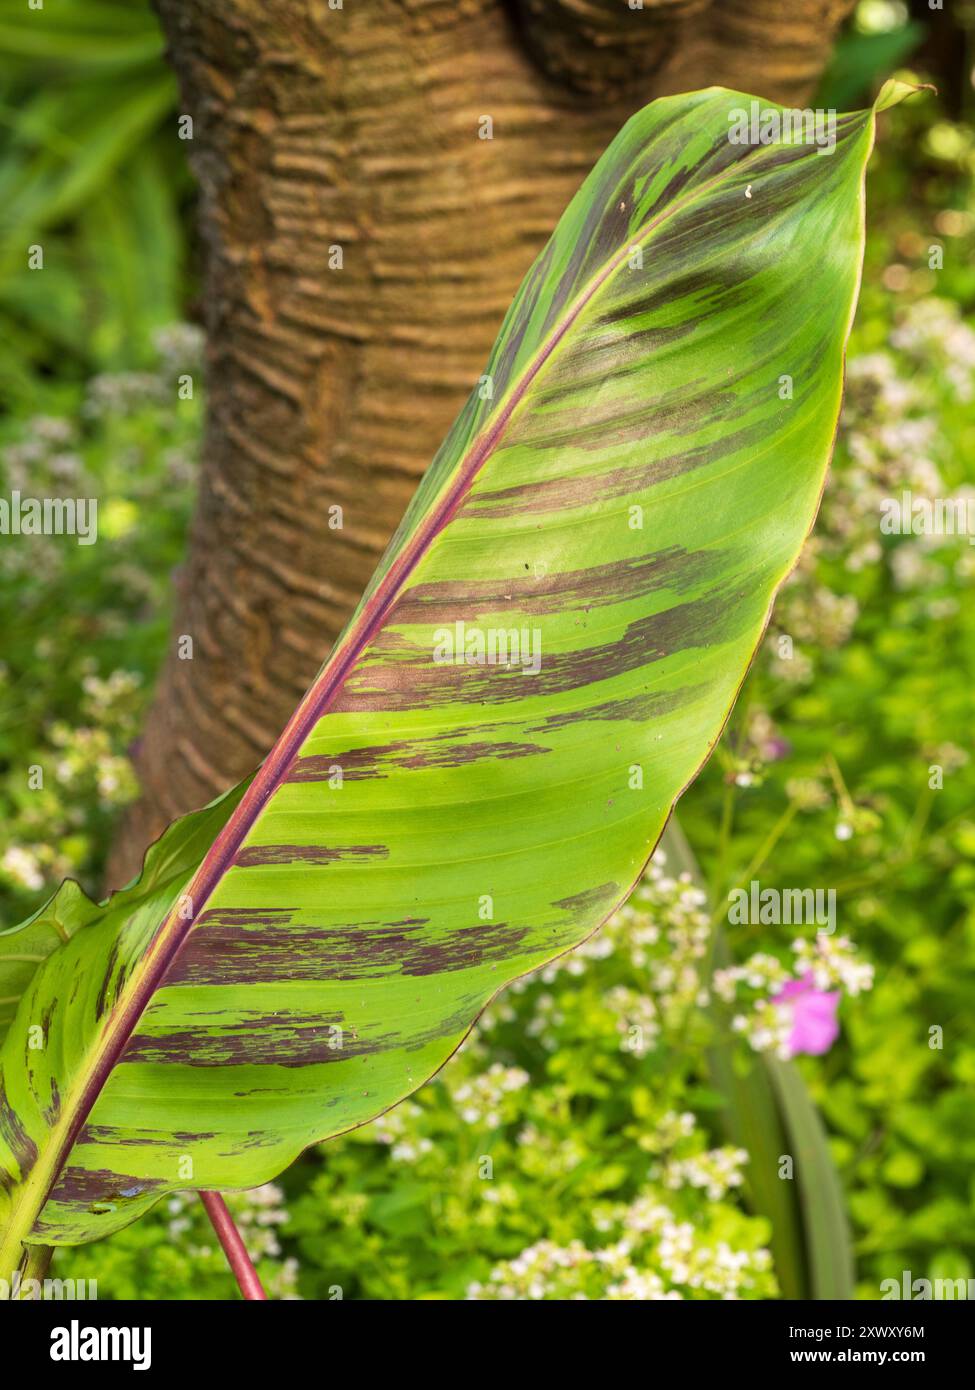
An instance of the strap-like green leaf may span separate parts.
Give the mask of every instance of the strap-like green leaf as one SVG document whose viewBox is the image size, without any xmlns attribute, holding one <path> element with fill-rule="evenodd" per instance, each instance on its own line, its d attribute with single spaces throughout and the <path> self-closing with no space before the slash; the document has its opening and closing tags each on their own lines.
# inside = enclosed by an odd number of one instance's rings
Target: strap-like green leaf
<svg viewBox="0 0 975 1390">
<path fill-rule="evenodd" d="M 818 1300 L 850 1300 L 854 1297 L 853 1251 L 838 1174 L 830 1156 L 824 1126 L 795 1065 L 770 1057 L 763 1060 L 779 1103 L 780 1117 L 787 1136 L 787 1151 L 794 1157 L 796 1179 L 803 1216 L 803 1230 L 806 1248 L 806 1265 L 811 1297 Z"/>
<path fill-rule="evenodd" d="M 709 1050 L 712 1081 L 725 1098 L 724 1121 L 730 1138 L 749 1153 L 745 1190 L 754 1209 L 771 1222 L 771 1245 L 781 1296 L 787 1299 L 848 1299 L 853 1297 L 853 1257 L 841 1186 L 830 1157 L 824 1130 L 797 1067 L 770 1054 L 755 1054 L 746 1069 L 740 1071 L 733 1051 L 720 1043 Z M 696 860 L 675 816 L 671 818 L 661 838 L 670 873 L 688 873 L 700 888 L 706 887 Z M 732 962 L 728 944 L 716 926 L 711 964 L 722 969 Z M 781 1175 L 782 1158 L 792 1157 L 796 1170 L 791 1181 Z"/>
<path fill-rule="evenodd" d="M 714 746 L 766 623 L 775 591 L 798 557 L 821 495 L 840 402 L 843 354 L 857 290 L 863 243 L 863 175 L 875 122 L 871 111 L 839 117 L 831 153 L 810 144 L 733 144 L 729 115 L 751 98 L 712 89 L 655 102 L 628 122 L 574 199 L 515 297 L 483 377 L 429 471 L 361 606 L 277 744 L 188 883 L 167 884 L 84 926 L 41 964 L 26 990 L 0 1056 L 0 1271 L 16 1262 L 21 1242 L 78 1243 L 118 1228 L 172 1188 L 253 1186 L 274 1176 L 308 1144 L 369 1120 L 423 1083 L 446 1060 L 499 987 L 584 940 L 629 892 L 678 797 Z"/>
</svg>

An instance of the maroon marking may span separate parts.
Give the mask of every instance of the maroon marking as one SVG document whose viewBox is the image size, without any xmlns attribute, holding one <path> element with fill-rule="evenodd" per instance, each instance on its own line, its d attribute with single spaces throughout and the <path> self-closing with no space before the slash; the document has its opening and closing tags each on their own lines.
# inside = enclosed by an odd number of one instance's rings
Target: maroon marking
<svg viewBox="0 0 975 1390">
<path fill-rule="evenodd" d="M 91 1170 L 78 1167 L 67 1167 L 63 1172 L 52 1189 L 51 1200 L 69 1203 L 90 1204 L 102 1202 L 116 1204 L 126 1202 L 166 1187 L 166 1182 L 162 1179 L 138 1178 L 105 1170 Z"/>
<path fill-rule="evenodd" d="M 312 927 L 283 921 L 278 927 L 250 931 L 211 924 L 190 942 L 167 983 L 175 985 L 242 985 L 265 982 L 356 980 L 379 978 L 387 974 L 419 977 L 474 968 L 484 963 L 504 960 L 524 939 L 528 929 L 501 922 L 460 927 L 429 941 L 421 935 L 427 919 L 418 919 L 381 926 L 363 923 L 337 927 Z"/>
<path fill-rule="evenodd" d="M 619 890 L 618 885 L 614 882 L 608 882 L 555 901 L 552 905 L 568 912 L 586 915 L 592 909 L 601 907 L 608 900 L 613 899 Z"/>
<path fill-rule="evenodd" d="M 243 868 L 296 863 L 314 865 L 324 865 L 342 861 L 358 861 L 388 858 L 388 847 L 381 845 L 369 845 L 334 847 L 275 844 L 263 846 L 249 846 L 241 850 L 234 861 L 234 867 Z"/>
<path fill-rule="evenodd" d="M 341 1047 L 335 1046 L 335 1031 L 320 1018 L 308 1019 L 270 1015 L 256 1021 L 260 1026 L 245 1032 L 216 1035 L 207 1027 L 154 1036 L 139 1034 L 131 1039 L 122 1061 L 202 1067 L 277 1065 L 288 1069 L 335 1063 L 398 1049 L 412 1051 L 467 1027 L 471 1021 L 467 1006 L 459 1008 L 453 1015 L 416 1034 L 388 1031 L 366 1040 L 345 1029 Z M 482 1008 L 483 998 L 476 994 L 473 1007 Z"/>
<path fill-rule="evenodd" d="M 402 624 L 450 624 L 460 618 L 469 623 L 482 616 L 503 614 L 507 610 L 532 616 L 623 603 L 667 588 L 681 594 L 693 585 L 711 581 L 728 562 L 728 555 L 716 550 L 691 553 L 677 546 L 649 555 L 628 558 L 580 570 L 542 576 L 520 576 L 477 583 L 466 581 L 444 581 L 415 585 L 396 604 L 390 620 Z"/>
<path fill-rule="evenodd" d="M 681 603 L 663 611 L 633 621 L 617 641 L 567 652 L 555 652 L 543 658 L 539 672 L 532 674 L 519 667 L 438 665 L 431 662 L 425 648 L 416 647 L 416 665 L 397 664 L 391 667 L 364 665 L 351 676 L 333 708 L 340 712 L 416 710 L 450 704 L 497 705 L 582 689 L 636 670 L 674 654 L 736 636 L 747 617 L 738 606 L 745 592 L 716 589 L 705 597 Z"/>
<path fill-rule="evenodd" d="M 580 722 L 584 723 L 593 720 L 644 722 L 675 711 L 706 690 L 704 685 L 680 687 L 672 691 L 652 692 L 605 702 L 601 704 L 553 714 L 543 719 L 539 725 L 529 727 L 529 732 L 546 732 Z"/>
<path fill-rule="evenodd" d="M 107 957 L 102 984 L 97 998 L 95 1010 L 96 1018 L 102 1018 L 116 1002 L 118 995 L 119 980 L 116 976 L 116 968 L 119 963 L 121 947 L 121 936 L 116 936 L 111 945 Z"/>
<path fill-rule="evenodd" d="M 552 478 L 469 495 L 461 510 L 464 517 L 488 516 L 495 518 L 560 511 L 602 500 L 609 500 L 637 494 L 654 485 L 718 461 L 767 437 L 769 430 L 768 421 L 763 420 L 713 442 L 636 466 L 613 468 L 601 474 L 582 473 Z"/>
<path fill-rule="evenodd" d="M 461 767 L 475 762 L 493 759 L 507 760 L 551 752 L 548 747 L 533 743 L 460 741 L 462 735 L 453 730 L 426 738 L 341 751 L 333 755 L 313 755 L 297 759 L 286 781 L 296 783 L 328 781 L 332 767 L 341 766 L 344 779 L 357 781 L 385 778 L 393 771 Z"/>
<path fill-rule="evenodd" d="M 29 1174 L 37 1160 L 38 1150 L 36 1143 L 23 1125 L 16 1111 L 9 1102 L 2 1073 L 0 1073 L 0 1139 L 8 1149 L 19 1171 L 19 1179 L 4 1165 L 0 1167 L 0 1189 L 10 1192 Z"/>
<path fill-rule="evenodd" d="M 122 1136 L 119 1130 L 108 1126 L 85 1124 L 79 1133 L 78 1144 L 98 1144 L 105 1143 L 119 1148 L 132 1147 L 140 1148 L 144 1147 L 171 1148 L 211 1140 L 218 1137 L 215 1132 L 173 1130 L 161 1135 L 156 1132 L 148 1130 L 136 1130 L 133 1137 Z"/>
</svg>

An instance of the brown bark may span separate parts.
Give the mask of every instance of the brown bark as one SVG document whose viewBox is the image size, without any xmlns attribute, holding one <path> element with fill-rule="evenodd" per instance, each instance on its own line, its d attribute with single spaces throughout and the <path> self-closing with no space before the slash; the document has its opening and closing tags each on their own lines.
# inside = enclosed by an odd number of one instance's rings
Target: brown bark
<svg viewBox="0 0 975 1390">
<path fill-rule="evenodd" d="M 179 593 L 172 645 L 136 761 L 145 793 L 121 829 L 108 876 L 117 885 L 136 869 L 145 845 L 176 815 L 201 804 L 256 766 L 271 745 L 358 597 L 413 488 L 479 373 L 514 289 L 578 184 L 626 117 L 652 97 L 716 83 L 795 103 L 813 89 L 850 0 L 650 0 L 640 10 L 616 0 L 348 0 L 340 10 L 317 0 L 156 0 L 194 130 L 191 156 L 200 186 L 208 341 L 208 422 L 201 492 Z M 329 529 L 329 507 L 344 508 L 343 530 Z M 178 638 L 193 637 L 193 660 L 179 659 Z M 479 118 L 493 118 L 493 140 L 478 139 Z M 343 247 L 343 269 L 329 268 L 330 246 Z"/>
</svg>

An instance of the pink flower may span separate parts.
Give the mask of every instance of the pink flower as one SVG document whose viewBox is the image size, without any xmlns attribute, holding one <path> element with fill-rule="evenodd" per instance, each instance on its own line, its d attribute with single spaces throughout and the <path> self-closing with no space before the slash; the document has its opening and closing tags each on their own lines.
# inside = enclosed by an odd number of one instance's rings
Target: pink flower
<svg viewBox="0 0 975 1390">
<path fill-rule="evenodd" d="M 802 1054 L 819 1055 L 827 1052 L 839 1034 L 837 1011 L 841 991 L 824 991 L 817 989 L 811 972 L 805 972 L 799 978 L 788 981 L 774 996 L 775 1003 L 787 1005 L 791 1013 L 792 1026 L 788 1041 L 790 1055 Z"/>
</svg>

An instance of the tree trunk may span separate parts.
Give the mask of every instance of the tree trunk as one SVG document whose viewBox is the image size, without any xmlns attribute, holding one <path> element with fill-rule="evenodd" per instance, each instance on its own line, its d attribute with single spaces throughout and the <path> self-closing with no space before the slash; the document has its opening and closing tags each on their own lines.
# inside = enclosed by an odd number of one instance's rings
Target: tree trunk
<svg viewBox="0 0 975 1390">
<path fill-rule="evenodd" d="M 145 846 L 173 817 L 205 802 L 255 767 L 270 747 L 357 600 L 411 492 L 481 370 L 513 291 L 586 173 L 627 116 L 654 96 L 718 84 L 792 103 L 813 90 L 850 0 L 648 0 L 639 9 L 616 0 L 348 0 L 273 0 L 156 0 L 182 87 L 182 110 L 193 117 L 192 161 L 200 186 L 200 216 L 205 248 L 208 418 L 201 488 L 168 656 L 135 762 L 145 791 L 122 827 L 108 872 L 114 886 L 135 872 Z"/>
</svg>

